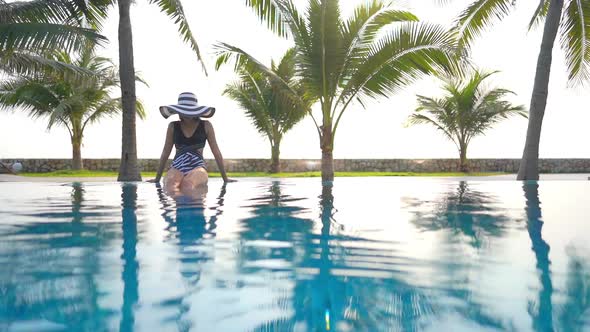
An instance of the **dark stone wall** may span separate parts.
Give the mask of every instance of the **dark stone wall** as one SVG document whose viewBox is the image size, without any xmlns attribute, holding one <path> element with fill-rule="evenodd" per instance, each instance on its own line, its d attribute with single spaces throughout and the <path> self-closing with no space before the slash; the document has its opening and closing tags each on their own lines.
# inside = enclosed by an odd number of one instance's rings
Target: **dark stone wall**
<svg viewBox="0 0 590 332">
<path fill-rule="evenodd" d="M 387 172 L 448 172 L 459 171 L 459 163 L 457 159 L 339 159 L 334 161 L 335 171 L 364 171 Z M 590 159 L 540 159 L 540 169 L 542 173 L 590 173 Z M 22 163 L 25 172 L 47 172 L 71 169 L 71 159 L 5 159 L 0 161 L 9 164 L 17 160 Z M 502 172 L 517 173 L 520 159 L 470 159 L 470 169 L 474 172 Z M 270 161 L 266 159 L 225 159 L 226 170 L 230 172 L 267 172 L 270 167 Z M 320 171 L 320 160 L 306 160 L 288 159 L 281 161 L 282 171 L 287 172 L 297 172 Z M 85 169 L 92 170 L 118 171 L 119 165 L 119 159 L 84 159 Z M 156 171 L 159 163 L 158 159 L 141 159 L 139 163 L 142 171 Z M 207 160 L 208 170 L 215 173 L 218 169 L 214 160 Z"/>
</svg>

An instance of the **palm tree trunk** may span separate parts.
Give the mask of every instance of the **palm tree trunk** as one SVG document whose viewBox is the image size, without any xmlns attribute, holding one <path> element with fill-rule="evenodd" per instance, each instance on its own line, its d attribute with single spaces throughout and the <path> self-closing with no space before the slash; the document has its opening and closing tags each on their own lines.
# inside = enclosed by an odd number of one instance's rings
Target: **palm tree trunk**
<svg viewBox="0 0 590 332">
<path fill-rule="evenodd" d="M 467 145 L 463 144 L 461 144 L 460 149 L 460 171 L 463 172 L 469 172 L 469 170 L 467 158 Z"/>
<path fill-rule="evenodd" d="M 334 179 L 333 151 L 333 133 L 331 125 L 324 125 L 322 128 L 321 144 L 322 156 L 321 168 L 322 176 L 322 181 L 333 181 Z"/>
<path fill-rule="evenodd" d="M 81 139 L 79 138 L 72 138 L 72 169 L 75 170 L 79 170 L 83 169 L 83 161 L 81 155 Z"/>
<path fill-rule="evenodd" d="M 280 166 L 280 142 L 278 141 L 274 143 L 274 144 L 271 148 L 272 152 L 271 153 L 271 168 L 270 172 L 273 173 L 279 173 L 281 169 Z"/>
<path fill-rule="evenodd" d="M 532 95 L 526 141 L 523 154 L 521 161 L 517 178 L 519 180 L 539 180 L 539 175 L 538 163 L 541 129 L 548 96 L 548 89 L 552 59 L 552 53 L 555 40 L 558 32 L 564 1 L 562 0 L 551 0 L 547 17 L 545 23 L 541 47 L 538 59 L 535 80 Z"/>
<path fill-rule="evenodd" d="M 135 73 L 133 56 L 132 31 L 130 17 L 130 10 L 131 0 L 118 0 L 120 20 L 119 23 L 119 49 L 120 73 L 122 100 L 123 115 L 122 126 L 122 153 L 118 181 L 141 181 L 137 158 L 136 133 L 136 108 Z"/>
</svg>

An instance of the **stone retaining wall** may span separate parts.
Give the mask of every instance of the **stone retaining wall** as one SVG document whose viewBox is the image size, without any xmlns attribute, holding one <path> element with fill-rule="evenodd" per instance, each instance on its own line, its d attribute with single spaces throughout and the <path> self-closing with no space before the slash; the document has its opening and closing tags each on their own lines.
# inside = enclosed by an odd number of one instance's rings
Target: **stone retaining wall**
<svg viewBox="0 0 590 332">
<path fill-rule="evenodd" d="M 334 161 L 335 171 L 365 171 L 388 172 L 450 172 L 459 170 L 459 164 L 457 159 L 340 159 Z M 541 159 L 540 164 L 541 173 L 590 173 L 590 159 Z M 5 159 L 0 162 L 11 163 L 17 160 L 22 163 L 25 172 L 48 172 L 67 169 L 71 169 L 71 159 Z M 471 159 L 469 168 L 474 172 L 504 172 L 517 173 L 520 159 Z M 266 159 L 225 159 L 226 171 L 235 172 L 264 172 L 270 169 L 270 161 Z M 284 172 L 295 172 L 316 171 L 320 170 L 320 160 L 303 160 L 289 159 L 280 161 Z M 118 171 L 119 165 L 119 159 L 85 159 L 84 163 L 85 169 L 92 170 Z M 141 159 L 139 163 L 142 171 L 156 171 L 159 163 L 158 159 Z M 213 172 L 217 171 L 215 160 L 207 160 L 208 169 Z"/>
</svg>

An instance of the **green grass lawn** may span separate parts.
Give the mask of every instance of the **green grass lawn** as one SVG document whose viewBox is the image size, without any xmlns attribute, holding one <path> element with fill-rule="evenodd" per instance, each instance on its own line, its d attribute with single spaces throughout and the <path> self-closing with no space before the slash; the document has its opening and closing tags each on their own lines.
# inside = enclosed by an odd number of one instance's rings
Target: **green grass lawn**
<svg viewBox="0 0 590 332">
<path fill-rule="evenodd" d="M 448 177 L 471 176 L 484 176 L 501 175 L 506 173 L 497 172 L 479 173 L 444 172 L 430 173 L 397 172 L 336 172 L 335 177 L 370 177 L 383 176 L 406 177 L 410 176 L 419 177 Z M 91 171 L 85 170 L 79 171 L 64 170 L 47 173 L 21 173 L 22 176 L 35 177 L 117 177 L 117 172 L 101 171 Z M 280 173 L 276 174 L 272 174 L 264 172 L 256 172 L 234 173 L 229 172 L 228 176 L 232 178 L 257 177 L 288 178 L 311 177 L 321 177 L 321 172 L 316 172 Z M 155 178 L 156 172 L 142 172 L 142 177 L 146 179 Z M 220 177 L 220 173 L 210 173 L 209 176 L 213 178 Z"/>
</svg>

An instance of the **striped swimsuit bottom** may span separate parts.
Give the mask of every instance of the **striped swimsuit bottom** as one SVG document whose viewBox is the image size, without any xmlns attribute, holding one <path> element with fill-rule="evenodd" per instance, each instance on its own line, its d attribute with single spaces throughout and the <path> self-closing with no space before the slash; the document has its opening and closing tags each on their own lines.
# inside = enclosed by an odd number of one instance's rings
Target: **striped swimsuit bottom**
<svg viewBox="0 0 590 332">
<path fill-rule="evenodd" d="M 177 153 L 173 161 L 171 166 L 186 175 L 195 169 L 201 167 L 206 169 L 206 165 L 203 157 L 199 151 L 199 146 L 192 145 L 194 146 L 177 146 Z"/>
</svg>

